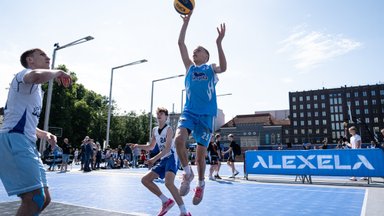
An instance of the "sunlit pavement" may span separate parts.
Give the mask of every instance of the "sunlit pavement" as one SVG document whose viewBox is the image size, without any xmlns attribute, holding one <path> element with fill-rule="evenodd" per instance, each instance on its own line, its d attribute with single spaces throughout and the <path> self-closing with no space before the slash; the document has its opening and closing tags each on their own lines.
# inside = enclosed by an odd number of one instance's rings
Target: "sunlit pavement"
<svg viewBox="0 0 384 216">
<path fill-rule="evenodd" d="M 370 185 L 363 182 L 350 183 L 346 177 L 321 177 L 313 178 L 314 184 L 303 184 L 295 181 L 295 176 L 267 176 L 249 175 L 250 181 L 244 180 L 243 164 L 239 162 L 236 166 L 240 173 L 235 179 L 229 178 L 231 174 L 228 166 L 224 164 L 221 169 L 220 174 L 224 179 L 210 182 L 206 174 L 206 183 L 203 201 L 197 206 L 192 205 L 193 189 L 196 185 L 197 175 L 191 185 L 191 191 L 184 199 L 187 209 L 194 215 L 282 215 L 287 216 L 302 215 L 380 215 L 384 210 L 380 205 L 384 200 L 383 183 L 378 181 Z M 56 171 L 47 173 L 53 203 L 40 215 L 157 215 L 161 205 L 160 200 L 143 186 L 140 181 L 141 177 L 148 171 L 146 168 L 130 169 L 99 170 L 86 173 L 79 171 L 79 167 L 74 165 L 69 172 L 63 173 Z M 0 185 L 0 215 L 14 215 L 16 210 L 19 198 L 15 197 L 8 197 L 2 185 Z M 157 184 L 167 197 L 171 195 L 160 180 Z M 176 204 L 166 215 L 179 215 L 179 210 Z M 181 172 L 179 170 L 175 185 L 179 186 Z M 196 175 L 196 166 L 193 167 Z M 207 174 L 209 169 L 207 164 Z"/>
</svg>

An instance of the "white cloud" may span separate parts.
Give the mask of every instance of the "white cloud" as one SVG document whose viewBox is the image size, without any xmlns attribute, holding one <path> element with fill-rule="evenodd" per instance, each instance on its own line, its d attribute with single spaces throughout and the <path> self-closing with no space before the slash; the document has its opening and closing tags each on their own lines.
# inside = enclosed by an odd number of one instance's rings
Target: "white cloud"
<svg viewBox="0 0 384 216">
<path fill-rule="evenodd" d="M 290 59 L 294 62 L 296 68 L 304 70 L 312 68 L 318 65 L 328 61 L 338 56 L 344 55 L 351 51 L 356 49 L 362 46 L 362 43 L 352 39 L 346 37 L 341 34 L 330 34 L 320 31 L 308 31 L 306 25 L 302 25 L 295 28 L 291 34 L 284 40 L 280 43 L 284 46 L 277 53 L 287 53 L 290 55 Z"/>
</svg>

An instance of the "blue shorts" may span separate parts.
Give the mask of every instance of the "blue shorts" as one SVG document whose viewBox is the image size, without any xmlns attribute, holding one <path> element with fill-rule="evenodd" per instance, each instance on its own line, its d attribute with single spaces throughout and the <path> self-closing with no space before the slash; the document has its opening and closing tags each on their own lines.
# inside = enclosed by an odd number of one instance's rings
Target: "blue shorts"
<svg viewBox="0 0 384 216">
<path fill-rule="evenodd" d="M 172 154 L 160 160 L 160 162 L 155 165 L 152 169 L 152 171 L 158 174 L 161 179 L 164 179 L 165 175 L 165 173 L 169 171 L 174 173 L 176 175 L 178 169 L 177 166 L 177 162 L 174 153 L 172 153 Z"/>
<path fill-rule="evenodd" d="M 192 133 L 193 137 L 197 143 L 207 147 L 210 141 L 211 136 L 213 131 L 213 127 L 214 117 L 209 115 L 198 115 L 191 113 L 187 111 L 184 111 L 180 117 L 178 125 L 178 128 L 186 128 L 193 132 Z"/>
<path fill-rule="evenodd" d="M 69 154 L 62 154 L 62 162 L 64 163 L 68 163 L 69 161 Z"/>
<path fill-rule="evenodd" d="M 48 187 L 45 170 L 35 143 L 30 140 L 23 134 L 16 133 L 0 132 L 0 177 L 5 188 L 9 196 L 14 195 L 20 195 L 24 193 L 33 191 L 44 187 Z"/>
</svg>

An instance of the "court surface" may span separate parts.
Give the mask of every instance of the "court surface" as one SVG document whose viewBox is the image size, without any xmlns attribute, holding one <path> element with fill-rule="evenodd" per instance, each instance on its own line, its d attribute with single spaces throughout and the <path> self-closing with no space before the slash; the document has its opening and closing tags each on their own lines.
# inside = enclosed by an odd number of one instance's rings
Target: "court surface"
<svg viewBox="0 0 384 216">
<path fill-rule="evenodd" d="M 323 183 L 316 184 L 316 178 L 313 185 L 295 182 L 295 177 L 290 176 L 280 177 L 262 176 L 250 177 L 250 181 L 244 180 L 242 171 L 235 180 L 227 177 L 231 174 L 227 166 L 223 165 L 221 171 L 222 180 L 216 181 L 206 180 L 204 199 L 197 207 L 192 204 L 193 189 L 196 184 L 197 175 L 191 185 L 191 192 L 184 199 L 187 209 L 194 215 L 235 215 L 239 216 L 248 215 L 282 215 L 286 216 L 311 215 L 349 215 L 353 216 L 368 215 L 367 203 L 369 191 L 383 193 L 382 183 L 366 187 L 364 183 L 349 184 L 345 177 L 329 179 L 324 177 L 318 180 Z M 148 171 L 144 168 L 136 169 L 102 170 L 86 173 L 80 172 L 78 166 L 73 166 L 69 173 L 47 172 L 52 200 L 51 204 L 41 215 L 133 215 L 157 215 L 161 205 L 160 200 L 147 190 L 140 182 L 141 177 Z M 20 200 L 16 197 L 8 197 L 0 182 L 0 215 L 14 215 Z M 179 215 L 179 210 L 176 204 L 166 215 Z M 164 183 L 158 181 L 157 185 L 161 188 L 165 195 L 170 196 L 170 194 L 166 189 Z M 384 208 L 375 207 L 373 215 L 384 215 Z M 383 196 L 370 198 L 376 202 L 383 203 Z M 179 187 L 181 171 L 176 178 L 176 185 Z M 238 170 L 242 170 L 242 164 L 237 164 Z M 324 184 L 328 180 L 332 180 L 330 184 Z M 196 175 L 196 167 L 193 168 Z"/>
</svg>

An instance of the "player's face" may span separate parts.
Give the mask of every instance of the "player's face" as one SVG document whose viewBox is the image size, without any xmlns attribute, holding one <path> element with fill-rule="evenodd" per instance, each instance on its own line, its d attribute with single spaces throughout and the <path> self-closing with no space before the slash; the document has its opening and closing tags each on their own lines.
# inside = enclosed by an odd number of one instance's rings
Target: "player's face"
<svg viewBox="0 0 384 216">
<path fill-rule="evenodd" d="M 157 118 L 159 122 L 165 122 L 167 118 L 167 117 L 164 112 L 158 112 L 157 114 Z"/>
<path fill-rule="evenodd" d="M 40 50 L 36 50 L 29 58 L 28 56 L 29 66 L 33 69 L 48 69 L 50 68 L 49 63 L 50 65 L 50 58 L 42 51 Z"/>
<path fill-rule="evenodd" d="M 193 61 L 196 63 L 203 63 L 207 62 L 208 56 L 207 52 L 201 47 L 199 47 L 195 49 L 193 53 Z"/>
</svg>

